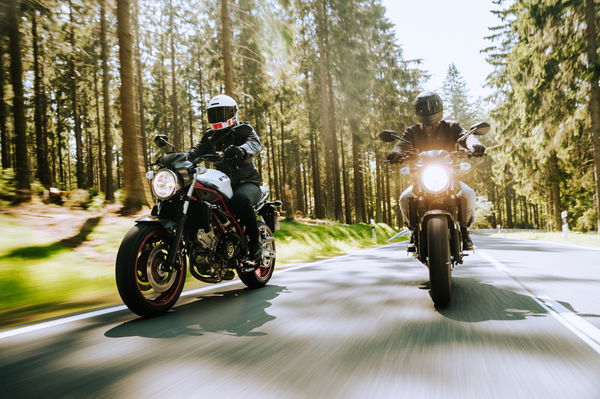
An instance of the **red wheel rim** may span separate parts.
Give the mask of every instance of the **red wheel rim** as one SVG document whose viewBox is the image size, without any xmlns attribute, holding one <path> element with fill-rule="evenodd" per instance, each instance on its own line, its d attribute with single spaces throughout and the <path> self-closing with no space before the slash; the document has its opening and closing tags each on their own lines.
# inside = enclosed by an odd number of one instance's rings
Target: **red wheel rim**
<svg viewBox="0 0 600 399">
<path fill-rule="evenodd" d="M 152 286 L 147 272 L 148 268 L 148 262 L 153 251 L 158 253 L 159 249 L 158 246 L 168 246 L 168 236 L 163 230 L 154 230 L 143 239 L 138 248 L 135 264 L 132 270 L 138 292 L 145 302 L 153 306 L 160 307 L 167 304 L 179 295 L 184 280 L 185 272 L 185 260 L 184 256 L 180 256 L 180 261 L 181 269 L 169 273 L 175 273 L 174 277 L 169 274 L 169 278 L 175 278 L 168 289 L 162 292 L 156 291 Z"/>
</svg>

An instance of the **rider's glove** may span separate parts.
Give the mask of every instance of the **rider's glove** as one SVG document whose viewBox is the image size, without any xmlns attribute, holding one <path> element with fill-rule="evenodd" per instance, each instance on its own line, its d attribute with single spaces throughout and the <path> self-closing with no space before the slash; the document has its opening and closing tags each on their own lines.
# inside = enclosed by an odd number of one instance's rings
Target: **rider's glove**
<svg viewBox="0 0 600 399">
<path fill-rule="evenodd" d="M 228 147 L 227 147 L 224 152 L 224 158 L 226 159 L 235 160 L 239 160 L 244 158 L 246 154 L 246 153 L 243 148 L 236 146 L 232 145 Z"/>
<path fill-rule="evenodd" d="M 472 146 L 474 147 L 473 148 L 472 152 L 474 156 L 483 156 L 485 153 L 485 146 L 484 146 L 481 144 L 476 144 Z"/>
<path fill-rule="evenodd" d="M 391 163 L 395 163 L 399 162 L 402 157 L 402 153 L 398 151 L 392 151 L 387 154 L 386 159 Z"/>
</svg>

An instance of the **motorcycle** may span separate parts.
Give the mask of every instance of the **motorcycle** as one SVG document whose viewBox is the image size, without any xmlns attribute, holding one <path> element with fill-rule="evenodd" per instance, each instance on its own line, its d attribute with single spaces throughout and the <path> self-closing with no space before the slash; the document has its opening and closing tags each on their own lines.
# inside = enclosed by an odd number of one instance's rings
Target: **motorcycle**
<svg viewBox="0 0 600 399">
<path fill-rule="evenodd" d="M 163 134 L 155 137 L 154 142 L 160 149 L 159 156 L 146 176 L 150 180 L 156 203 L 152 209 L 151 215 L 137 220 L 121 242 L 116 261 L 116 282 L 121 299 L 130 310 L 143 317 L 153 317 L 163 314 L 173 307 L 179 298 L 183 289 L 188 264 L 191 275 L 200 281 L 214 283 L 233 279 L 236 272 L 241 281 L 251 289 L 265 286 L 273 274 L 276 258 L 276 251 L 273 232 L 279 228 L 277 207 L 281 206 L 281 201 L 268 201 L 269 190 L 261 186 L 262 197 L 253 210 L 262 218 L 258 225 L 263 251 L 260 261 L 250 261 L 248 255 L 248 240 L 240 223 L 229 208 L 228 201 L 233 195 L 230 178 L 222 172 L 199 165 L 200 162 L 224 162 L 222 153 L 201 155 L 198 159 L 188 160 L 186 154 L 175 152 L 175 148 Z"/>
<path fill-rule="evenodd" d="M 463 263 L 463 256 L 462 239 L 459 221 L 463 219 L 461 213 L 459 171 L 467 172 L 472 166 L 467 162 L 461 161 L 474 155 L 469 151 L 459 150 L 451 152 L 443 150 L 433 150 L 421 152 L 415 151 L 406 153 L 397 163 L 407 162 L 408 166 L 401 167 L 400 173 L 404 175 L 412 175 L 413 185 L 413 198 L 409 198 L 409 217 L 410 225 L 415 227 L 413 234 L 415 241 L 415 249 L 414 256 L 429 269 L 430 285 L 430 293 L 436 308 L 443 308 L 451 301 L 451 272 L 455 265 Z M 472 126 L 458 141 L 464 140 L 471 135 L 485 135 L 491 127 L 485 121 Z M 385 130 L 378 135 L 383 142 L 392 142 L 396 140 L 403 140 L 396 132 Z"/>
</svg>

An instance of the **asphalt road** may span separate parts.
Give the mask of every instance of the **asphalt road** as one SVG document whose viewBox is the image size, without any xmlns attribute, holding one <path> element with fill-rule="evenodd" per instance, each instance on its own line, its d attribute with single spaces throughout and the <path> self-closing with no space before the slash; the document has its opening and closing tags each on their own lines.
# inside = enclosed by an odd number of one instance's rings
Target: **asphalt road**
<svg viewBox="0 0 600 399">
<path fill-rule="evenodd" d="M 285 398 L 600 398 L 600 251 L 523 241 L 475 236 L 476 252 L 453 272 L 453 299 L 447 310 L 435 311 L 426 288 L 427 269 L 405 253 L 402 243 L 277 272 L 267 288 L 247 291 L 239 282 L 186 296 L 172 312 L 158 319 L 142 320 L 125 310 L 30 326 L 28 330 L 0 331 L 0 398 L 13 398 Z"/>
</svg>

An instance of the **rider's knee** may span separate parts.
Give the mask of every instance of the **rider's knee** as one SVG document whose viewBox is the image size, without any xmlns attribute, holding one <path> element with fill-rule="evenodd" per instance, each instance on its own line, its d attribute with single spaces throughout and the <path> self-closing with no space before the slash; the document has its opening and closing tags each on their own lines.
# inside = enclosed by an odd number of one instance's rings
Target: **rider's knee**
<svg viewBox="0 0 600 399">
<path fill-rule="evenodd" d="M 251 203 L 249 198 L 247 196 L 238 194 L 234 194 L 230 200 L 230 205 L 235 209 L 243 209 L 249 207 L 251 207 Z"/>
</svg>

